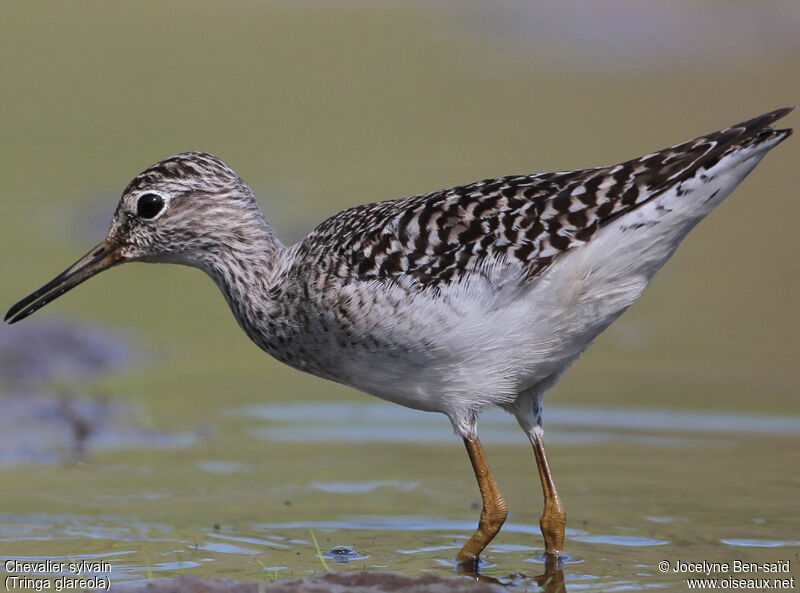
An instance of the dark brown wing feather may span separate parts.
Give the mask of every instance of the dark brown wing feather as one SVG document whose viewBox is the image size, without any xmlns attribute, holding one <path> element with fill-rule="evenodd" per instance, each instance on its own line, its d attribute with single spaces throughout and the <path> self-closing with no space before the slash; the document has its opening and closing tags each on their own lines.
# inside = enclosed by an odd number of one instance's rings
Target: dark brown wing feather
<svg viewBox="0 0 800 593">
<path fill-rule="evenodd" d="M 368 204 L 343 211 L 319 225 L 301 245 L 301 252 L 323 270 L 344 280 L 397 280 L 405 276 L 421 289 L 457 280 L 461 272 L 485 258 L 515 259 L 527 264 L 529 278 L 534 278 L 550 265 L 556 256 L 588 241 L 605 225 L 718 162 L 726 153 L 751 143 L 756 144 L 778 133 L 767 126 L 793 109 L 782 109 L 670 148 L 613 166 L 575 171 L 503 177 L 402 199 Z"/>
</svg>

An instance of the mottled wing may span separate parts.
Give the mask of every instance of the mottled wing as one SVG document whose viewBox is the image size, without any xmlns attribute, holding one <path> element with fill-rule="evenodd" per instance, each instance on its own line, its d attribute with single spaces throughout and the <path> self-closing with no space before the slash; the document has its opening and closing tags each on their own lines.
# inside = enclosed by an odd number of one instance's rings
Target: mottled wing
<svg viewBox="0 0 800 593">
<path fill-rule="evenodd" d="M 709 169 L 730 151 L 771 138 L 776 132 L 767 126 L 791 110 L 778 110 L 724 130 L 651 154 L 613 166 L 593 169 L 498 178 L 403 199 L 369 204 L 344 211 L 322 223 L 300 247 L 316 265 L 343 280 L 410 280 L 422 289 L 452 282 L 485 260 L 522 262 L 528 270 L 528 278 L 533 279 L 549 266 L 558 255 L 590 241 L 603 226 L 675 186 L 679 195 L 681 183 Z"/>
</svg>

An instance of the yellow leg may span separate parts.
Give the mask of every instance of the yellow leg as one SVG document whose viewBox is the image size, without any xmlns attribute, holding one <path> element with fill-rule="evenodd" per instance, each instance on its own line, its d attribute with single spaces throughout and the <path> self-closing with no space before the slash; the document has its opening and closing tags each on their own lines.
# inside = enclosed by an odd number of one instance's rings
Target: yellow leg
<svg viewBox="0 0 800 593">
<path fill-rule="evenodd" d="M 476 437 L 472 439 L 464 439 L 468 454 L 474 470 L 482 498 L 483 505 L 478 526 L 474 533 L 462 548 L 458 555 L 459 562 L 473 572 L 477 572 L 477 563 L 479 555 L 498 533 L 506 518 L 508 513 L 506 504 L 489 468 L 480 440 Z"/>
<path fill-rule="evenodd" d="M 566 513 L 558 495 L 551 473 L 544 446 L 541 429 L 530 432 L 530 438 L 536 459 L 544 495 L 544 508 L 540 524 L 545 543 L 545 552 L 547 556 L 556 558 L 562 556 L 565 535 Z"/>
</svg>

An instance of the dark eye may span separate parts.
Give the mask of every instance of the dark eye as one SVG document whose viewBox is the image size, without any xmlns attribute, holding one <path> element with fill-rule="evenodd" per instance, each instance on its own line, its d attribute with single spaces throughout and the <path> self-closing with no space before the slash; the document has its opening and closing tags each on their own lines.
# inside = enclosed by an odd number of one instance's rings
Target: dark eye
<svg viewBox="0 0 800 593">
<path fill-rule="evenodd" d="M 147 219 L 151 219 L 157 215 L 164 207 L 164 200 L 160 195 L 149 193 L 141 196 L 137 202 L 137 215 L 142 218 Z"/>
</svg>

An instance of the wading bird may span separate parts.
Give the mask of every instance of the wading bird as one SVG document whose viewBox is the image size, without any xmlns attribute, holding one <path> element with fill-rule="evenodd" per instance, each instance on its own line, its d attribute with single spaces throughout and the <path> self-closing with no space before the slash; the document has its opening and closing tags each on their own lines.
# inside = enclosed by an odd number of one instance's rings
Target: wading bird
<svg viewBox="0 0 800 593">
<path fill-rule="evenodd" d="M 488 405 L 500 406 L 515 416 L 533 446 L 545 498 L 541 524 L 547 558 L 562 557 L 566 515 L 553 481 L 543 443 L 542 399 L 573 361 L 639 297 L 690 230 L 724 200 L 771 149 L 792 133 L 769 126 L 791 111 L 788 107 L 682 144 L 613 166 L 565 172 L 501 177 L 423 195 L 353 207 L 327 219 L 295 246 L 283 246 L 264 219 L 249 187 L 232 169 L 210 153 L 188 152 L 165 159 L 136 176 L 123 192 L 106 238 L 78 262 L 10 309 L 5 320 L 17 322 L 90 277 L 117 264 L 133 261 L 183 264 L 204 270 L 222 291 L 238 323 L 258 346 L 285 364 L 408 407 L 446 414 L 465 444 L 484 501 L 478 527 L 457 555 L 463 565 L 477 567 L 478 556 L 499 531 L 508 512 L 477 435 L 477 414 Z"/>
</svg>

